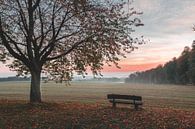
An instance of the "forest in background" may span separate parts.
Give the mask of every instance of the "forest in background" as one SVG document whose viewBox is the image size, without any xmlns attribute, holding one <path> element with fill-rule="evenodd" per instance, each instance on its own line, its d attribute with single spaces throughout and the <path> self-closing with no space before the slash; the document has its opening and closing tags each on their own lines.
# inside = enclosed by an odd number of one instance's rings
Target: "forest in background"
<svg viewBox="0 0 195 129">
<path fill-rule="evenodd" d="M 160 65 L 155 68 L 148 70 L 140 72 L 136 72 L 129 75 L 129 77 L 125 79 L 125 82 L 130 83 L 128 82 L 137 83 L 146 83 L 165 84 L 180 84 L 184 85 L 191 84 L 195 85 L 195 41 L 193 41 L 192 46 L 191 48 L 187 46 L 186 46 L 181 54 L 178 58 L 174 57 L 171 61 L 168 62 L 163 65 Z"/>
</svg>

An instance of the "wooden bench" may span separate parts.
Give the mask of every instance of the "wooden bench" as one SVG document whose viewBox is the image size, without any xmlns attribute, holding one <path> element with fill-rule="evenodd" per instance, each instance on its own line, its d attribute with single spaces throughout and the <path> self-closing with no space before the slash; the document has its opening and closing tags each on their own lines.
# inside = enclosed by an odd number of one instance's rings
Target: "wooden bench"
<svg viewBox="0 0 195 129">
<path fill-rule="evenodd" d="M 108 94 L 107 96 L 107 100 L 108 98 L 110 103 L 111 102 L 113 104 L 113 108 L 117 107 L 116 106 L 116 103 L 125 104 L 131 104 L 135 106 L 133 107 L 137 110 L 139 105 L 143 105 L 142 101 L 142 97 L 141 96 L 129 95 L 112 94 Z"/>
</svg>

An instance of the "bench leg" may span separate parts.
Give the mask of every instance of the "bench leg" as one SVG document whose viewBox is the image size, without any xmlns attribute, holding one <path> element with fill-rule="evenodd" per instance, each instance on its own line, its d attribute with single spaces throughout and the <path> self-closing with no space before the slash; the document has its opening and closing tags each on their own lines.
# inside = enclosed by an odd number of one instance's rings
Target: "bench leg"
<svg viewBox="0 0 195 129">
<path fill-rule="evenodd" d="M 114 101 L 112 106 L 114 107 L 112 108 L 116 108 L 116 103 Z"/>
<path fill-rule="evenodd" d="M 135 106 L 135 110 L 138 110 L 138 105 L 137 104 L 133 105 Z"/>
</svg>

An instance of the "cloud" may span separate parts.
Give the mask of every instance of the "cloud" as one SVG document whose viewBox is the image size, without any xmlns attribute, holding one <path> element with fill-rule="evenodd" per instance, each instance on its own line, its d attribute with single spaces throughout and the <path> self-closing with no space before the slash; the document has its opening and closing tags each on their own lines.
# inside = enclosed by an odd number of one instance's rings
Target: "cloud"
<svg viewBox="0 0 195 129">
<path fill-rule="evenodd" d="M 192 12 L 195 12 L 195 1 L 193 0 L 188 0 L 184 1 L 180 0 L 169 0 L 171 1 L 163 0 L 135 0 L 134 3 L 135 8 L 136 8 L 143 11 L 144 13 L 141 17 L 141 18 L 145 25 L 144 27 L 138 29 L 139 32 L 143 32 L 146 36 L 158 36 L 167 35 L 171 33 L 177 33 L 175 34 L 181 33 L 185 33 L 192 30 L 191 29 L 195 18 L 195 14 Z"/>
<path fill-rule="evenodd" d="M 138 61 L 151 62 L 149 63 L 156 61 L 162 61 L 166 62 L 167 61 L 173 57 L 178 57 L 185 46 L 191 46 L 192 41 L 194 40 L 194 36 L 195 34 L 192 30 L 192 27 L 195 23 L 194 18 L 195 20 L 195 14 L 192 12 L 195 12 L 195 1 L 193 0 L 184 0 L 186 1 L 178 0 L 134 0 L 134 4 L 135 8 L 136 10 L 136 8 L 143 11 L 144 13 L 141 18 L 145 25 L 144 27 L 139 28 L 138 27 L 136 31 L 137 33 L 145 36 L 145 38 L 149 39 L 152 41 L 148 44 L 143 46 L 144 47 L 141 46 L 139 50 L 134 52 L 129 55 L 127 60 L 133 60 L 134 62 Z M 123 61 L 126 62 L 128 61 Z"/>
<path fill-rule="evenodd" d="M 147 13 L 148 14 L 152 13 L 150 12 L 158 11 L 160 7 L 161 6 L 159 1 L 157 0 L 133 0 L 133 5 L 135 9 L 139 11 L 143 11 Z"/>
</svg>

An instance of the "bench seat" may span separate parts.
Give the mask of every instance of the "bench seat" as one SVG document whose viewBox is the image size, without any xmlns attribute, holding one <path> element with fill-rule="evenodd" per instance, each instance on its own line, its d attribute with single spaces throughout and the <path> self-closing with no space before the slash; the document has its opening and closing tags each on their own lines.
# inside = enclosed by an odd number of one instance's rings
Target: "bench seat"
<svg viewBox="0 0 195 129">
<path fill-rule="evenodd" d="M 127 104 L 131 104 L 135 105 L 133 104 L 138 105 L 143 105 L 143 103 L 139 101 L 135 102 L 131 101 L 128 101 L 124 100 L 126 101 L 120 100 L 109 100 L 109 102 L 114 103 Z"/>
</svg>

